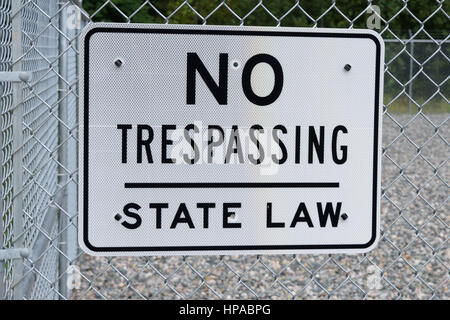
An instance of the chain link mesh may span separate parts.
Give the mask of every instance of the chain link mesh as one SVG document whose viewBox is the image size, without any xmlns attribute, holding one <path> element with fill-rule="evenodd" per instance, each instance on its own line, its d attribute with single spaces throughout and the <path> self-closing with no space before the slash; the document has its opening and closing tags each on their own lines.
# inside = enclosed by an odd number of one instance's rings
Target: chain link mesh
<svg viewBox="0 0 450 320">
<path fill-rule="evenodd" d="M 0 225 L 2 227 L 0 239 L 2 240 L 2 248 L 8 248 L 12 246 L 12 236 L 13 238 L 12 225 L 13 216 L 12 213 L 12 200 L 13 196 L 12 189 L 12 181 L 13 171 L 11 158 L 13 150 L 12 144 L 13 132 L 11 115 L 12 101 L 12 88 L 10 83 L 4 82 L 0 82 L 1 132 L 1 141 L 2 161 L 1 180 L 2 212 Z M 0 4 L 0 17 L 1 25 L 0 30 L 1 34 L 0 47 L 0 55 L 1 59 L 0 64 L 1 71 L 6 71 L 10 70 L 11 64 L 11 20 L 10 16 L 11 12 L 11 5 L 10 1 L 5 1 Z M 7 297 L 11 297 L 12 275 L 12 269 L 11 260 L 0 261 L 0 265 L 3 269 L 0 274 L 3 277 L 1 289 L 2 287 Z"/>
<path fill-rule="evenodd" d="M 2 282 L 0 293 L 5 299 L 230 299 L 318 299 L 446 299 L 450 298 L 449 283 L 449 159 L 449 27 L 448 3 L 444 1 L 430 1 L 425 5 L 429 10 L 418 10 L 412 1 L 392 1 L 389 12 L 384 11 L 387 6 L 373 1 L 351 1 L 352 6 L 340 1 L 317 1 L 317 6 L 305 1 L 144 1 L 100 0 L 94 1 L 16 0 L 0 0 L 0 71 L 10 71 L 13 65 L 20 65 L 22 70 L 32 72 L 32 80 L 20 86 L 22 101 L 13 101 L 13 86 L 9 83 L 0 83 L 1 137 L 1 247 L 10 248 L 19 242 L 33 251 L 32 255 L 25 259 L 23 272 L 16 272 L 11 261 L 0 262 Z M 78 38 L 83 26 L 94 21 L 291 26 L 306 27 L 367 27 L 370 21 L 385 39 L 386 47 L 383 119 L 383 159 L 382 164 L 381 239 L 377 248 L 368 254 L 350 255 L 205 256 L 199 257 L 93 257 L 81 253 L 76 242 L 77 208 L 77 170 Z M 23 130 L 22 172 L 13 172 L 13 146 L 14 130 Z M 12 19 L 21 19 L 22 52 L 12 52 Z M 21 107 L 22 128 L 13 128 L 12 114 L 16 106 Z M 22 215 L 23 226 L 21 234 L 14 234 L 14 215 Z M 13 177 L 19 173 L 23 178 L 23 190 L 13 190 Z M 23 212 L 13 212 L 13 201 L 22 201 Z M 12 13 L 13 1 L 18 5 L 18 13 Z"/>
</svg>

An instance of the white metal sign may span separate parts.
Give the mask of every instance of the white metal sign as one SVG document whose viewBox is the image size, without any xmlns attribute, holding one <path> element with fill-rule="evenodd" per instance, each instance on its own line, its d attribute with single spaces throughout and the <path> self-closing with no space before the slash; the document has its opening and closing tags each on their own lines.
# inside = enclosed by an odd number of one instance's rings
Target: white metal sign
<svg viewBox="0 0 450 320">
<path fill-rule="evenodd" d="M 378 240 L 379 220 L 381 133 L 381 111 L 384 51 L 383 41 L 375 32 L 363 30 L 116 24 L 90 24 L 81 37 L 80 106 L 79 190 L 80 200 L 79 233 L 80 244 L 87 253 L 98 255 L 238 254 L 365 252 L 373 248 Z"/>
</svg>

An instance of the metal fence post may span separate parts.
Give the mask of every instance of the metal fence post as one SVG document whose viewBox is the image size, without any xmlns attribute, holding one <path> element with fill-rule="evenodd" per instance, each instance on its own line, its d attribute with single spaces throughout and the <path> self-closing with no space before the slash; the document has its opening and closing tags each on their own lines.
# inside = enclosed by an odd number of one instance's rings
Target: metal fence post
<svg viewBox="0 0 450 320">
<path fill-rule="evenodd" d="M 22 113 L 23 92 L 22 83 L 18 82 L 12 84 L 13 109 L 12 113 L 13 133 L 13 154 L 12 158 L 13 164 L 13 214 L 13 247 L 23 247 L 24 243 L 23 192 L 23 152 L 22 148 L 23 144 L 23 111 Z M 17 72 L 22 71 L 22 63 L 20 59 L 22 52 L 21 8 L 21 0 L 12 0 L 11 7 L 12 41 L 11 49 L 12 71 Z M 23 259 L 13 259 L 13 266 L 14 278 L 13 287 L 14 293 L 13 295 L 14 299 L 23 299 L 23 277 L 24 263 Z"/>
<path fill-rule="evenodd" d="M 76 272 L 72 264 L 77 255 L 77 229 L 74 223 L 77 213 L 77 203 L 78 199 L 77 190 L 77 186 L 73 179 L 73 175 L 77 172 L 77 141 L 73 138 L 74 132 L 71 130 L 76 129 L 77 121 L 77 108 L 78 102 L 76 81 L 78 64 L 77 64 L 78 58 L 76 54 L 78 39 L 74 30 L 78 27 L 79 19 L 77 11 L 73 12 L 74 6 L 72 3 L 82 3 L 77 1 L 73 2 L 68 0 L 60 2 L 59 25 L 60 32 L 59 37 L 59 51 L 61 55 L 59 59 L 59 118 L 61 119 L 58 130 L 59 148 L 59 162 L 63 165 L 59 167 L 59 184 L 65 186 L 64 197 L 61 204 L 64 211 L 60 210 L 59 219 L 60 241 L 60 250 L 65 254 L 59 256 L 59 284 L 60 292 L 64 297 L 69 298 L 71 294 L 71 283 Z"/>
<path fill-rule="evenodd" d="M 60 164 L 58 167 L 58 183 L 62 186 L 67 184 L 68 179 L 67 164 L 68 152 L 67 143 L 68 135 L 66 126 L 68 125 L 68 92 L 69 88 L 67 84 L 67 65 L 68 61 L 67 57 L 68 53 L 67 50 L 68 46 L 66 37 L 67 35 L 65 7 L 66 1 L 60 1 L 59 26 L 60 32 L 58 38 L 59 44 L 59 52 L 61 55 L 58 62 L 59 76 L 58 82 L 59 96 L 58 116 L 61 120 L 58 125 L 58 145 L 60 146 L 58 150 L 58 161 Z M 58 210 L 59 247 L 61 251 L 67 253 L 67 224 L 70 222 L 63 210 L 67 211 L 67 185 L 64 189 L 64 194 L 61 203 L 62 210 Z M 59 291 L 63 296 L 68 297 L 69 293 L 67 290 L 67 274 L 68 262 L 65 255 L 59 255 L 58 263 L 59 283 Z"/>
</svg>

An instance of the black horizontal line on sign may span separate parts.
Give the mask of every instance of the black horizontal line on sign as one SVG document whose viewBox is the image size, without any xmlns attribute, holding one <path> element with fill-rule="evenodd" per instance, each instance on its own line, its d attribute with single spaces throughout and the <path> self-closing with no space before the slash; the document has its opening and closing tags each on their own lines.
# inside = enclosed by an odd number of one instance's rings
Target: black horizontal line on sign
<svg viewBox="0 0 450 320">
<path fill-rule="evenodd" d="M 286 182 L 282 183 L 268 182 L 260 182 L 252 183 L 248 182 L 236 183 L 235 182 L 231 183 L 226 182 L 218 183 L 215 182 L 211 183 L 207 182 L 203 183 L 156 183 L 128 182 L 130 183 L 125 183 L 125 188 L 129 189 L 136 188 L 339 188 L 339 182 Z"/>
</svg>

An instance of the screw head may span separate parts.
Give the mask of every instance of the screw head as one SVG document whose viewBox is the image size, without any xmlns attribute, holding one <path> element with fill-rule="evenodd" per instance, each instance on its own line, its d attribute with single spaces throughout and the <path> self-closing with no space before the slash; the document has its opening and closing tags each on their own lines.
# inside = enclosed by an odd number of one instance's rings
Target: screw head
<svg viewBox="0 0 450 320">
<path fill-rule="evenodd" d="M 123 63 L 121 59 L 120 58 L 116 58 L 114 61 L 114 64 L 118 67 L 120 67 Z"/>
<path fill-rule="evenodd" d="M 344 67 L 344 68 L 346 71 L 350 71 L 352 67 L 350 66 L 352 65 L 346 64 Z"/>
</svg>

